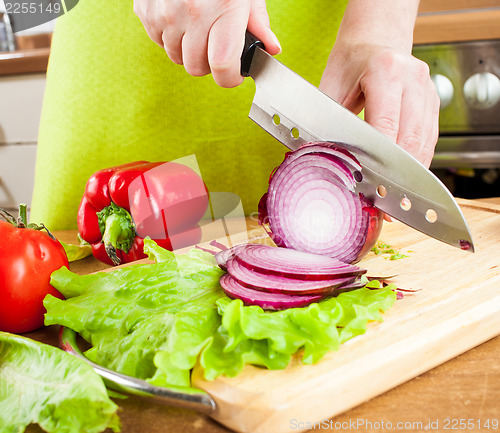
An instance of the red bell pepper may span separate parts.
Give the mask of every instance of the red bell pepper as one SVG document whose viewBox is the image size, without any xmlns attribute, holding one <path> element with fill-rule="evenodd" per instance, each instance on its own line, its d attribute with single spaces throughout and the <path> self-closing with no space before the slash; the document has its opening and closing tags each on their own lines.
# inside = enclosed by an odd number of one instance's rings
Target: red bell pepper
<svg viewBox="0 0 500 433">
<path fill-rule="evenodd" d="M 183 164 L 172 162 L 157 162 L 138 161 L 100 170 L 93 174 L 87 182 L 78 212 L 78 230 L 81 237 L 91 245 L 94 256 L 105 263 L 115 265 L 147 257 L 143 251 L 143 238 L 149 236 L 164 248 L 171 250 L 195 244 L 201 240 L 201 230 L 198 224 L 208 207 L 208 192 L 202 179 L 195 171 Z"/>
</svg>

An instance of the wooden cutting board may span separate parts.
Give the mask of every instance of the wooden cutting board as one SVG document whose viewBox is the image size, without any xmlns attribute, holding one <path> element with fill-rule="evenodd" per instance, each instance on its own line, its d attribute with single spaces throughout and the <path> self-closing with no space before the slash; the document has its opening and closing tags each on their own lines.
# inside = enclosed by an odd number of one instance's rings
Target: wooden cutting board
<svg viewBox="0 0 500 433">
<path fill-rule="evenodd" d="M 476 253 L 465 252 L 432 239 L 398 222 L 385 223 L 380 239 L 410 257 L 394 261 L 370 253 L 360 264 L 367 269 L 369 275 L 398 275 L 390 280 L 400 288 L 418 290 L 407 294 L 385 314 L 383 323 L 372 323 L 367 333 L 345 343 L 338 352 L 332 352 L 314 366 L 302 365 L 298 358 L 285 370 L 271 371 L 249 366 L 237 378 L 220 378 L 212 382 L 203 381 L 200 371 L 193 371 L 194 385 L 207 391 L 217 403 L 217 411 L 211 416 L 227 427 L 239 432 L 272 433 L 301 431 L 300 427 L 327 420 L 388 390 L 500 334 L 500 205 L 459 200 L 473 237 Z M 254 230 L 249 237 L 263 238 L 263 232 Z M 239 241 L 232 236 L 231 242 Z"/>
</svg>

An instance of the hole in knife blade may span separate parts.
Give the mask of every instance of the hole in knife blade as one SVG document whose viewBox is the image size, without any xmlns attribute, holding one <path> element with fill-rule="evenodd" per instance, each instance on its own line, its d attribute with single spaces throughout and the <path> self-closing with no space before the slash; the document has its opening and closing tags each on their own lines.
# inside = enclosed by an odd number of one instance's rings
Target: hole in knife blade
<svg viewBox="0 0 500 433">
<path fill-rule="evenodd" d="M 376 190 L 378 196 L 382 198 L 386 197 L 387 193 L 387 190 L 385 186 L 383 185 L 379 185 Z"/>
<path fill-rule="evenodd" d="M 411 208 L 412 204 L 410 200 L 406 197 L 403 197 L 403 198 L 400 203 L 400 205 L 401 209 L 405 211 L 409 211 Z"/>
<path fill-rule="evenodd" d="M 425 217 L 428 222 L 433 223 L 437 221 L 437 215 L 436 211 L 432 209 L 428 209 L 426 212 Z"/>
<path fill-rule="evenodd" d="M 274 114 L 272 118 L 273 122 L 276 126 L 280 125 L 281 121 L 280 123 L 280 118 L 278 114 Z"/>
<path fill-rule="evenodd" d="M 291 130 L 291 134 L 292 138 L 297 139 L 299 138 L 300 134 L 299 135 L 299 130 L 295 127 L 294 126 Z"/>
<path fill-rule="evenodd" d="M 354 171 L 354 173 L 353 175 L 356 182 L 358 183 L 362 182 L 363 178 L 363 176 L 361 172 L 359 171 Z"/>
</svg>

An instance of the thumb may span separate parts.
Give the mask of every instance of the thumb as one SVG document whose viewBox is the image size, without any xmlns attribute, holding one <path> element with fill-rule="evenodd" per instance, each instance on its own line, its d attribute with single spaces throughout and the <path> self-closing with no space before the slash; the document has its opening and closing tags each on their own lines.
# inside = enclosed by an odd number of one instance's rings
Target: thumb
<svg viewBox="0 0 500 433">
<path fill-rule="evenodd" d="M 281 53 L 281 46 L 278 39 L 270 27 L 270 22 L 266 6 L 265 0 L 252 0 L 251 2 L 249 18 L 247 27 L 249 31 L 263 43 L 267 52 L 272 55 L 275 55 Z"/>
</svg>

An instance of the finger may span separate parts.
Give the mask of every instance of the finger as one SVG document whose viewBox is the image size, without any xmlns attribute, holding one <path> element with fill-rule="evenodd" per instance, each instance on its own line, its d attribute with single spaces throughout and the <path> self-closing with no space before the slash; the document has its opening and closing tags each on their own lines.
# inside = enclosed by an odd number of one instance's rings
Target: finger
<svg viewBox="0 0 500 433">
<path fill-rule="evenodd" d="M 431 127 L 430 122 L 425 120 L 428 119 L 428 110 L 430 101 L 429 99 L 428 82 L 430 79 L 428 69 L 420 62 L 416 64 L 411 81 L 406 87 L 403 94 L 402 103 L 403 108 L 400 118 L 400 122 L 397 143 L 415 157 L 421 159 L 424 157 L 424 132 L 427 127 Z"/>
<path fill-rule="evenodd" d="M 360 84 L 365 100 L 365 120 L 378 130 L 387 136 L 393 141 L 396 142 L 398 135 L 399 126 L 401 111 L 401 101 L 403 89 L 399 79 L 392 80 L 374 74 L 362 79 Z"/>
<path fill-rule="evenodd" d="M 186 29 L 186 23 L 185 12 L 181 9 L 164 10 L 162 21 L 158 23 L 158 27 L 162 29 L 162 46 L 171 60 L 175 63 L 181 65 L 183 64 L 183 58 L 182 45 L 184 36 Z"/>
<path fill-rule="evenodd" d="M 136 15 L 140 20 L 145 29 L 146 32 L 151 40 L 152 40 L 160 46 L 163 47 L 162 34 L 161 30 L 154 25 L 154 24 L 147 18 L 151 16 L 150 11 L 150 3 L 144 2 L 134 1 L 133 10 Z"/>
<path fill-rule="evenodd" d="M 424 144 L 424 127 L 426 103 L 426 95 L 422 93 L 422 89 L 410 88 L 405 90 L 401 103 L 402 109 L 400 120 L 398 137 L 396 141 L 399 145 L 416 158 L 422 157 L 422 148 Z"/>
<path fill-rule="evenodd" d="M 428 102 L 426 110 L 427 116 L 425 123 L 427 125 L 424 130 L 424 145 L 423 150 L 424 154 L 420 160 L 426 167 L 430 167 L 434 153 L 435 148 L 439 135 L 439 118 L 440 100 L 434 85 L 431 81 L 429 84 L 428 97 Z"/>
<path fill-rule="evenodd" d="M 142 21 L 142 22 L 147 34 L 151 40 L 163 48 L 163 45 L 162 32 L 157 30 L 152 26 L 149 24 L 147 20 Z"/>
<path fill-rule="evenodd" d="M 162 46 L 170 59 L 175 63 L 179 65 L 183 64 L 182 42 L 184 34 L 180 29 L 166 28 L 162 33 Z"/>
<path fill-rule="evenodd" d="M 222 87 L 234 87 L 242 83 L 243 79 L 240 73 L 241 65 L 241 54 L 243 50 L 245 33 L 247 27 L 249 12 L 249 6 L 246 8 L 242 7 L 234 9 L 222 14 L 214 23 L 211 28 L 208 39 L 208 60 L 213 77 L 216 83 Z"/>
<path fill-rule="evenodd" d="M 329 96 L 342 105 L 354 113 L 359 114 L 363 108 L 365 103 L 364 96 L 360 89 L 359 80 L 351 74 L 342 67 L 337 67 L 337 63 L 344 62 L 333 49 L 328 59 L 327 66 L 322 75 L 319 88 Z"/>
<path fill-rule="evenodd" d="M 265 0 L 252 0 L 247 27 L 250 32 L 260 40 L 263 42 L 266 50 L 269 54 L 274 55 L 281 53 L 282 49 L 278 39 L 270 27 L 270 22 Z"/>
<path fill-rule="evenodd" d="M 197 22 L 196 24 L 190 25 L 182 40 L 182 59 L 185 70 L 192 76 L 203 76 L 210 73 L 210 69 L 207 52 L 208 48 L 208 42 L 209 26 L 204 23 Z"/>
<path fill-rule="evenodd" d="M 357 92 L 355 88 L 353 88 L 350 93 L 345 96 L 343 100 L 340 100 L 333 98 L 341 104 L 346 108 L 351 111 L 355 114 L 359 114 L 365 106 L 365 97 L 363 93 Z"/>
</svg>

